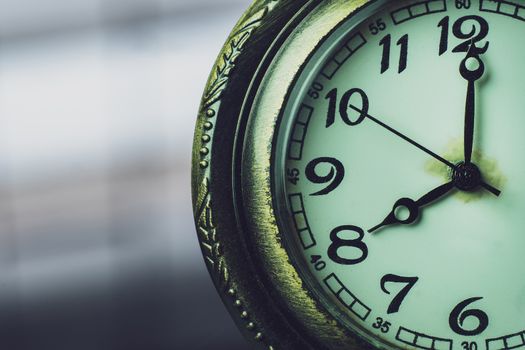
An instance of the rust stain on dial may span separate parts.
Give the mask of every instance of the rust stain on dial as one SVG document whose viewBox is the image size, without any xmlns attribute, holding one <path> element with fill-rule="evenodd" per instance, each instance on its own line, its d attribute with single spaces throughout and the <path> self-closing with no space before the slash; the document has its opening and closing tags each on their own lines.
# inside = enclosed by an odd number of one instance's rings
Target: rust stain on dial
<svg viewBox="0 0 525 350">
<path fill-rule="evenodd" d="M 504 189 L 507 179 L 499 168 L 496 160 L 487 156 L 477 148 L 473 149 L 472 161 L 481 170 L 484 181 L 492 186 L 497 188 L 504 193 Z M 464 158 L 463 139 L 452 139 L 447 145 L 441 156 L 455 164 L 462 162 Z M 432 175 L 441 177 L 446 181 L 450 181 L 452 174 L 452 169 L 437 160 L 431 159 L 425 165 L 425 170 Z M 469 202 L 480 199 L 485 196 L 493 196 L 488 192 L 481 189 L 473 192 L 456 191 L 455 197 L 465 202 Z"/>
</svg>

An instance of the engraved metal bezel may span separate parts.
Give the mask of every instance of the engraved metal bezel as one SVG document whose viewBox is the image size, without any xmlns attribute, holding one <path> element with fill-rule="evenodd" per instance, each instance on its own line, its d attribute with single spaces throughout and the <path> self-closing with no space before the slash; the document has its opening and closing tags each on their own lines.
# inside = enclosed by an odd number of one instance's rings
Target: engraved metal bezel
<svg viewBox="0 0 525 350">
<path fill-rule="evenodd" d="M 303 280 L 283 242 L 278 223 L 272 191 L 272 156 L 277 122 L 284 107 L 289 90 L 304 64 L 322 41 L 339 25 L 374 0 L 257 0 L 237 24 L 222 50 L 206 87 L 196 127 L 193 160 L 192 190 L 195 221 L 204 257 L 215 284 L 228 309 L 246 336 L 254 340 L 257 347 L 263 349 L 372 349 L 382 346 L 378 343 L 370 344 L 342 324 L 319 302 Z"/>
</svg>

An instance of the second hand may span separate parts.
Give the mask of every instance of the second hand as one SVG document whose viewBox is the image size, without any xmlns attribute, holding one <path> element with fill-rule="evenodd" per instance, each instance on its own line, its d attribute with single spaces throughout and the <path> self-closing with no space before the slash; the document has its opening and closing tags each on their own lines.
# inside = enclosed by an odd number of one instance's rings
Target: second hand
<svg viewBox="0 0 525 350">
<path fill-rule="evenodd" d="M 374 117 L 362 110 L 350 104 L 349 107 L 369 119 L 398 136 L 430 155 L 434 158 L 443 163 L 454 170 L 457 166 L 455 165 L 444 158 L 413 140 L 405 135 Z"/>
<path fill-rule="evenodd" d="M 441 162 L 441 163 L 445 164 L 451 168 L 455 170 L 456 166 L 447 160 L 436 153 L 433 152 L 427 148 L 420 144 L 388 125 L 387 125 L 378 119 L 352 105 L 349 106 L 349 107 L 372 121 L 377 124 L 378 124 L 384 128 L 400 137 L 404 140 L 410 143 L 418 148 L 424 152 L 430 155 Z"/>
<path fill-rule="evenodd" d="M 431 156 L 435 159 L 446 165 L 453 170 L 457 170 L 457 166 L 439 155 L 420 144 L 388 125 L 382 122 L 378 119 L 372 116 L 365 111 L 358 108 L 350 104 L 349 107 L 353 110 L 361 114 L 361 116 L 365 117 L 398 136 Z M 483 182 L 481 186 L 498 197 L 501 193 L 501 191 L 488 184 Z"/>
</svg>

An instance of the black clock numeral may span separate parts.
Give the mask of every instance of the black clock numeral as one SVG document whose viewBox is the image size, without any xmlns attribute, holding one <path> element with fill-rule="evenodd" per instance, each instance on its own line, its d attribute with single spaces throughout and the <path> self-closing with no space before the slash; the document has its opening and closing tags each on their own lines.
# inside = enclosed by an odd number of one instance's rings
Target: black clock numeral
<svg viewBox="0 0 525 350">
<path fill-rule="evenodd" d="M 292 184 L 295 185 L 297 185 L 300 179 L 300 172 L 298 169 L 294 168 L 292 169 L 288 169 L 287 172 L 288 181 Z"/>
<path fill-rule="evenodd" d="M 325 269 L 326 267 L 327 266 L 325 261 L 323 261 L 321 256 L 317 255 L 313 255 L 312 257 L 311 255 L 311 263 L 317 271 L 321 271 Z"/>
<path fill-rule="evenodd" d="M 387 321 L 380 317 L 378 317 L 377 319 L 376 317 L 376 321 L 372 326 L 373 328 L 381 330 L 381 332 L 385 334 L 389 332 L 392 325 L 391 322 Z"/>
<path fill-rule="evenodd" d="M 331 233 L 330 238 L 332 242 L 328 250 L 328 255 L 331 260 L 339 264 L 346 265 L 355 265 L 365 261 L 368 255 L 368 247 L 363 241 L 365 234 L 362 228 L 351 225 L 346 225 L 335 228 Z M 358 257 L 349 257 L 346 255 L 342 256 L 342 252 L 348 253 L 348 250 L 343 248 L 355 248 L 359 253 Z M 351 238 L 341 237 L 343 233 L 358 234 L 358 238 Z"/>
<path fill-rule="evenodd" d="M 369 100 L 366 94 L 363 90 L 357 88 L 353 88 L 344 93 L 339 103 L 339 115 L 343 121 L 345 123 L 350 126 L 355 126 L 361 123 L 365 119 L 369 109 Z M 326 128 L 330 127 L 335 123 L 336 117 L 336 110 L 338 106 L 338 89 L 334 88 L 324 97 L 329 101 L 329 105 L 327 117 Z M 359 97 L 360 103 L 353 102 L 352 104 L 357 106 L 361 105 L 361 113 L 349 109 L 350 102 L 354 96 L 358 96 L 354 100 L 358 99 Z M 359 115 L 355 119 L 353 118 L 355 115 Z"/>
<path fill-rule="evenodd" d="M 320 96 L 320 91 L 321 93 L 324 89 L 324 87 L 321 83 L 317 82 L 314 82 L 308 92 L 308 96 L 315 100 L 319 98 Z"/>
<path fill-rule="evenodd" d="M 439 50 L 439 57 L 448 51 L 449 33 L 449 27 L 450 17 L 446 16 L 438 23 L 438 27 L 442 28 L 441 29 L 440 43 Z"/>
<path fill-rule="evenodd" d="M 472 15 L 470 16 L 466 16 L 459 19 L 454 23 L 453 28 L 453 34 L 459 39 L 466 41 L 454 48 L 453 52 L 468 52 L 469 49 L 472 43 L 476 44 L 482 40 L 486 38 L 489 33 L 489 24 L 484 18 L 479 16 Z M 476 22 L 479 26 L 479 32 L 477 31 L 476 26 L 472 25 L 470 32 L 463 32 L 464 24 L 470 21 Z M 477 53 L 482 54 L 487 51 L 489 46 L 489 41 L 482 47 L 477 47 Z"/>
<path fill-rule="evenodd" d="M 404 277 L 396 275 L 390 274 L 384 276 L 381 281 L 381 288 L 383 292 L 390 295 L 391 293 L 386 287 L 386 283 L 403 283 L 407 285 L 395 296 L 390 305 L 387 312 L 390 314 L 399 312 L 400 307 L 406 297 L 410 291 L 412 289 L 419 279 L 418 277 Z"/>
<path fill-rule="evenodd" d="M 380 42 L 380 46 L 383 46 L 383 51 L 381 63 L 381 74 L 385 73 L 389 68 L 390 66 L 391 45 L 391 35 L 389 34 L 383 38 Z"/>
<path fill-rule="evenodd" d="M 458 304 L 452 311 L 449 318 L 449 324 L 452 330 L 456 333 L 463 336 L 474 336 L 478 335 L 482 333 L 487 329 L 489 324 L 489 320 L 488 316 L 484 311 L 477 309 L 471 309 L 465 310 L 469 305 L 483 299 L 482 297 L 474 297 L 466 300 Z M 464 321 L 468 318 L 474 318 L 478 320 L 478 325 L 475 329 L 469 330 L 463 328 Z"/>
<path fill-rule="evenodd" d="M 485 39 L 489 33 L 489 23 L 482 17 L 474 15 L 460 17 L 453 25 L 452 32 L 455 37 L 464 41 L 453 49 L 454 53 L 463 52 L 468 52 L 469 49 L 472 43 L 476 44 Z M 450 26 L 450 17 L 446 16 L 440 21 L 438 25 L 441 29 L 440 45 L 439 52 L 440 56 L 448 51 Z M 476 45 L 476 54 L 484 54 L 488 50 L 489 42 L 486 42 L 484 46 Z M 468 24 L 471 24 L 470 30 L 466 31 L 464 30 L 468 28 Z"/>
<path fill-rule="evenodd" d="M 376 35 L 385 30 L 386 30 L 387 26 L 383 19 L 381 17 L 374 22 L 369 24 L 369 30 L 372 35 Z"/>
<path fill-rule="evenodd" d="M 464 350 L 478 350 L 478 346 L 476 342 L 470 342 L 464 341 L 466 342 L 462 342 L 461 345 Z"/>
<path fill-rule="evenodd" d="M 380 45 L 383 49 L 381 64 L 381 74 L 383 74 L 390 68 L 391 50 L 391 46 L 392 38 L 390 34 L 388 34 L 380 41 Z M 408 48 L 409 38 L 408 33 L 399 39 L 396 44 L 400 47 L 400 57 L 398 69 L 398 73 L 402 73 L 407 67 L 408 53 Z"/>
<path fill-rule="evenodd" d="M 471 5 L 471 0 L 456 0 L 455 3 L 456 8 L 459 9 L 470 9 Z"/>
<path fill-rule="evenodd" d="M 305 174 L 308 180 L 313 183 L 318 184 L 327 184 L 329 185 L 325 188 L 310 195 L 315 196 L 326 195 L 333 191 L 341 184 L 344 179 L 345 175 L 345 169 L 343 164 L 338 160 L 334 158 L 326 157 L 322 157 L 313 160 L 306 166 Z M 318 167 L 324 164 L 329 165 L 330 167 L 329 173 L 325 175 L 319 175 L 318 171 Z"/>
</svg>

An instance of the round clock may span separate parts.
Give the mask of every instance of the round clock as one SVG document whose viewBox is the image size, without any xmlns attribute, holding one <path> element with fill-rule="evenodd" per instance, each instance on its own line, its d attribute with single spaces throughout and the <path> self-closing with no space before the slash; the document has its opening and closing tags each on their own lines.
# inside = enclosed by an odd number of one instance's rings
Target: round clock
<svg viewBox="0 0 525 350">
<path fill-rule="evenodd" d="M 261 349 L 359 349 L 498 350 L 525 347 L 525 268 L 522 260 L 525 243 L 525 166 L 520 156 L 525 149 L 525 78 L 525 2 L 517 0 L 346 0 L 258 0 L 242 17 L 224 46 L 207 84 L 197 124 L 194 152 L 193 190 L 196 225 L 204 257 L 219 293 L 242 331 Z"/>
</svg>

